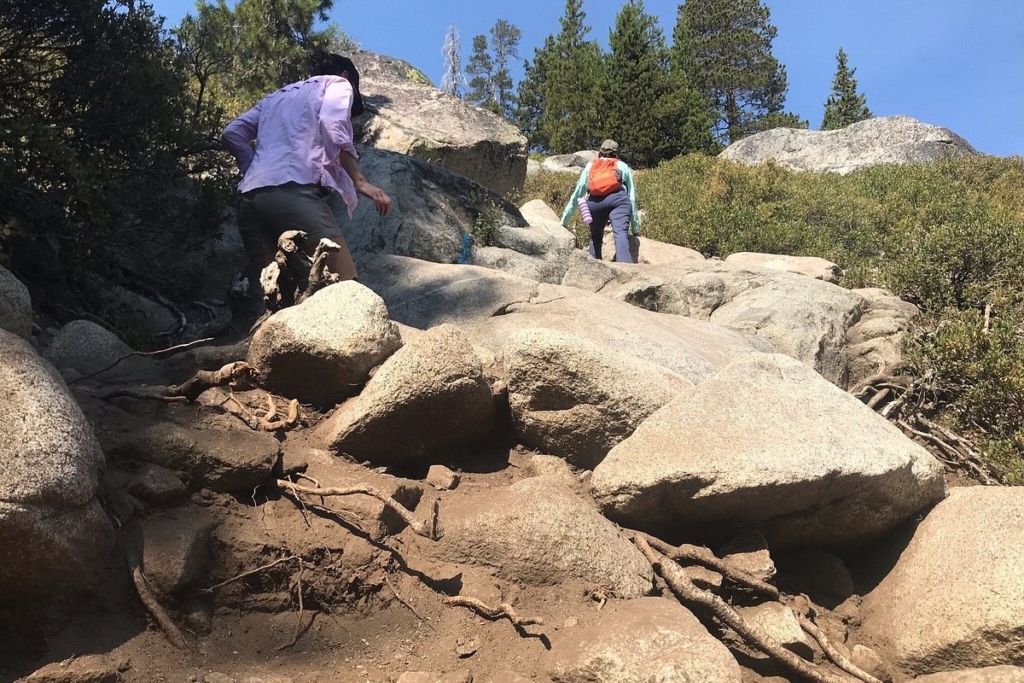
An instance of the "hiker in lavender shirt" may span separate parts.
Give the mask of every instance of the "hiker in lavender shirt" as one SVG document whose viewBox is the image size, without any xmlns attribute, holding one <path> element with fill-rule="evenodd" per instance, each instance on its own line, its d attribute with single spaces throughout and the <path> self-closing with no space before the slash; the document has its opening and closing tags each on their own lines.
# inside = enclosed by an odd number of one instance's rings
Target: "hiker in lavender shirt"
<svg viewBox="0 0 1024 683">
<path fill-rule="evenodd" d="M 361 195 L 371 199 L 380 215 L 387 216 L 391 208 L 391 199 L 384 191 L 370 184 L 360 170 L 354 145 L 351 118 L 363 112 L 358 73 L 351 59 L 335 54 L 325 54 L 314 57 L 311 78 L 288 85 L 264 97 L 252 108 L 230 123 L 223 132 L 222 141 L 234 157 L 243 176 L 238 188 L 241 193 L 238 221 L 246 251 L 257 274 L 274 259 L 278 237 L 287 230 L 301 230 L 307 233 L 310 254 L 325 236 L 343 247 L 327 259 L 328 268 L 345 280 L 356 279 L 356 269 L 334 214 L 326 200 L 333 191 L 340 194 L 351 218 Z"/>
</svg>

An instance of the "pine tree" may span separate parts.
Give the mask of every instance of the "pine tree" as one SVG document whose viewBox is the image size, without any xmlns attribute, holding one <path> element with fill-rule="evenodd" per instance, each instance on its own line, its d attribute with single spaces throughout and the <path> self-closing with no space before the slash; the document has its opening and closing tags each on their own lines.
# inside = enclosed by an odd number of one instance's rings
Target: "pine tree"
<svg viewBox="0 0 1024 683">
<path fill-rule="evenodd" d="M 608 82 L 604 107 L 606 113 L 605 126 L 606 135 L 619 141 L 622 156 L 638 166 L 652 166 L 657 162 L 663 142 L 657 118 L 659 105 L 668 88 L 667 50 L 663 35 L 656 22 L 656 18 L 644 12 L 643 0 L 630 0 L 621 7 L 609 36 L 610 52 L 604 60 L 604 69 Z"/>
<path fill-rule="evenodd" d="M 469 89 L 466 93 L 464 99 L 474 104 L 488 108 L 493 111 L 497 111 L 497 100 L 495 80 L 495 64 L 488 50 L 487 39 L 485 35 L 478 35 L 473 38 L 472 53 L 466 65 L 466 72 L 470 77 L 468 83 Z"/>
<path fill-rule="evenodd" d="M 696 68 L 693 43 L 685 18 L 680 17 L 673 32 L 673 44 L 669 51 L 669 92 L 663 103 L 660 114 L 670 147 L 666 151 L 666 158 L 692 152 L 715 154 L 722 148 L 715 140 L 712 131 L 712 115 L 707 102 L 695 85 L 695 72 Z"/>
<path fill-rule="evenodd" d="M 550 151 L 550 140 L 541 127 L 541 117 L 546 108 L 545 92 L 547 77 L 547 63 L 554 51 L 554 36 L 548 36 L 543 46 L 535 49 L 533 61 L 524 62 L 524 76 L 519 82 L 515 98 L 515 105 L 511 120 L 527 138 L 531 149 L 539 151 Z"/>
<path fill-rule="evenodd" d="M 499 113 L 511 120 L 515 105 L 515 99 L 513 95 L 513 82 L 509 69 L 511 60 L 519 58 L 519 44 L 522 37 L 522 32 L 518 27 L 503 19 L 498 19 L 490 31 L 495 70 L 493 79 L 494 83 L 494 95 Z"/>
<path fill-rule="evenodd" d="M 847 55 L 841 46 L 837 55 L 837 69 L 832 86 L 832 93 L 826 101 L 824 117 L 821 126 L 821 130 L 835 130 L 874 116 L 866 105 L 866 96 L 857 92 L 857 82 L 854 76 L 856 69 L 849 69 L 847 62 Z"/>
<path fill-rule="evenodd" d="M 518 45 L 522 35 L 520 29 L 505 20 L 499 19 L 490 30 L 491 44 L 489 49 L 487 37 L 483 35 L 475 36 L 473 40 L 473 52 L 465 70 L 471 77 L 466 99 L 508 118 L 513 118 L 515 105 L 512 91 L 513 83 L 509 70 L 510 59 L 518 58 Z"/>
<path fill-rule="evenodd" d="M 604 75 L 601 68 L 601 52 L 597 42 L 585 39 L 591 28 L 584 24 L 585 14 L 582 9 L 582 0 L 566 0 L 565 15 L 560 19 L 561 31 L 551 40 L 551 52 L 545 56 L 544 77 L 542 84 L 544 107 L 540 115 L 538 128 L 553 152 L 562 153 L 595 148 L 602 138 L 604 125 L 603 106 Z"/>
<path fill-rule="evenodd" d="M 708 102 L 713 113 L 715 135 L 721 141 L 731 143 L 758 129 L 757 121 L 772 114 L 781 114 L 788 88 L 785 68 L 771 54 L 771 44 L 778 31 L 770 22 L 770 10 L 758 0 L 687 0 L 678 10 L 676 35 L 684 32 L 688 37 L 693 61 L 689 71 L 695 85 Z"/>
</svg>

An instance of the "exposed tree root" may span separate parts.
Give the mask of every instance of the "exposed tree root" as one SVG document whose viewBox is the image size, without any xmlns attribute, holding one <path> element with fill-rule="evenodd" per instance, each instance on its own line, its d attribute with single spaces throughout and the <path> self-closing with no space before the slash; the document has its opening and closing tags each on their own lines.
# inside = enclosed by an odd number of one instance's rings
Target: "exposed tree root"
<svg viewBox="0 0 1024 683">
<path fill-rule="evenodd" d="M 301 559 L 299 559 L 299 569 L 296 575 L 296 579 L 299 609 L 297 623 L 293 637 L 290 642 L 277 647 L 275 651 L 282 651 L 295 645 L 298 641 L 304 631 L 303 626 L 304 603 L 303 596 L 302 576 L 303 564 Z"/>
<path fill-rule="evenodd" d="M 917 382 L 910 382 L 906 378 L 880 374 L 865 379 L 852 394 L 881 415 L 894 423 L 909 436 L 917 437 L 930 452 L 950 469 L 966 470 L 970 476 L 987 485 L 1002 485 L 1001 481 L 980 457 L 975 447 L 967 439 L 936 423 L 925 416 L 927 406 L 920 396 L 922 392 Z"/>
<path fill-rule="evenodd" d="M 279 479 L 274 482 L 276 486 L 296 494 L 302 493 L 322 497 L 355 495 L 359 494 L 368 495 L 382 502 L 400 516 L 416 534 L 435 541 L 440 539 L 444 534 L 439 519 L 439 505 L 436 500 L 433 506 L 432 515 L 430 521 L 424 521 L 417 518 L 406 508 L 390 496 L 378 489 L 369 485 L 359 485 L 341 488 L 332 488 L 308 487 L 296 484 L 289 481 Z"/>
<path fill-rule="evenodd" d="M 265 415 L 261 416 L 255 414 L 231 394 L 226 395 L 224 399 L 215 405 L 228 413 L 237 417 L 249 427 L 254 430 L 271 432 L 293 428 L 298 425 L 299 417 L 298 401 L 294 399 L 290 401 L 287 415 L 279 419 L 274 419 L 277 414 L 277 409 L 272 395 L 268 393 L 267 398 L 267 411 Z"/>
<path fill-rule="evenodd" d="M 396 599 L 421 621 L 432 630 L 436 630 L 436 628 L 427 620 L 407 601 L 400 595 L 391 582 L 387 573 L 384 574 L 385 583 L 394 595 Z"/>
<path fill-rule="evenodd" d="M 274 259 L 261 273 L 260 281 L 268 311 L 272 312 L 300 303 L 320 289 L 339 280 L 338 276 L 327 269 L 326 260 L 329 255 L 340 250 L 340 245 L 324 237 L 317 246 L 312 259 L 304 252 L 308 239 L 307 233 L 293 230 L 284 232 L 278 239 L 278 249 Z"/>
<path fill-rule="evenodd" d="M 215 371 L 208 371 L 200 370 L 190 379 L 179 385 L 172 385 L 167 387 L 167 393 L 172 396 L 184 396 L 190 402 L 195 401 L 202 393 L 211 388 L 227 385 L 234 385 L 242 383 L 252 383 L 256 372 L 253 367 L 242 361 L 237 361 L 228 364 Z"/>
<path fill-rule="evenodd" d="M 640 536 L 651 546 L 664 555 L 675 561 L 682 560 L 702 565 L 721 574 L 726 578 L 736 584 L 778 600 L 780 593 L 776 587 L 752 576 L 745 572 L 734 567 L 726 561 L 716 557 L 709 549 L 703 547 L 690 545 L 673 546 L 653 536 L 640 532 L 631 532 L 636 535 Z"/>
<path fill-rule="evenodd" d="M 446 605 L 465 607 L 474 611 L 488 619 L 495 620 L 507 617 L 517 630 L 530 625 L 544 625 L 543 619 L 538 617 L 526 618 L 520 617 L 514 608 L 509 603 L 502 603 L 496 608 L 489 606 L 475 598 L 464 596 L 443 596 L 442 600 Z"/>
<path fill-rule="evenodd" d="M 133 548 L 128 548 L 125 552 L 126 561 L 136 590 L 143 604 L 153 617 L 172 645 L 181 649 L 188 649 L 188 645 L 181 632 L 167 614 L 149 588 L 148 582 L 141 568 L 141 562 L 138 552 Z"/>
<path fill-rule="evenodd" d="M 202 593 L 211 593 L 222 587 L 256 574 L 283 563 L 295 560 L 300 560 L 299 556 L 291 555 L 241 573 L 237 575 L 200 591 Z"/>
<path fill-rule="evenodd" d="M 122 362 L 134 356 L 144 357 L 168 354 L 198 346 L 215 340 L 211 337 L 190 342 L 151 352 L 146 352 L 134 351 L 119 358 L 105 367 L 91 373 L 76 378 L 68 382 L 69 385 L 94 377 L 112 369 Z"/>
<path fill-rule="evenodd" d="M 855 677 L 864 683 L 882 683 L 881 681 L 858 667 L 834 647 L 824 632 L 813 622 L 808 614 L 798 614 L 797 617 L 802 628 L 814 638 L 830 661 L 845 672 Z"/>
<path fill-rule="evenodd" d="M 673 561 L 651 548 L 643 535 L 635 534 L 632 540 L 680 601 L 688 605 L 699 605 L 710 610 L 715 617 L 738 633 L 746 642 L 793 672 L 816 683 L 858 683 L 856 679 L 826 671 L 783 647 L 780 643 L 757 627 L 745 621 L 742 616 L 717 595 L 697 588 L 681 568 Z"/>
</svg>

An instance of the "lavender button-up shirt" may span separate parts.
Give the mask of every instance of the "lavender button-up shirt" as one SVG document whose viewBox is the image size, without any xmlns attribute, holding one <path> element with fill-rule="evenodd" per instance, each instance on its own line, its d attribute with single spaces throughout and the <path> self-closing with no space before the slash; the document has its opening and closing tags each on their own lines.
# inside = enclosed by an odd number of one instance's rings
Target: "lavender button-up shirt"
<svg viewBox="0 0 1024 683">
<path fill-rule="evenodd" d="M 353 142 L 353 131 L 351 121 L 352 87 L 346 79 L 334 76 L 317 76 L 285 87 L 264 97 L 252 108 L 230 123 L 223 132 L 222 140 L 236 160 L 243 177 L 239 187 L 240 192 L 292 182 L 303 184 L 318 184 L 335 189 L 342 195 L 351 217 L 359 201 L 352 180 L 340 164 L 339 155 L 343 150 L 358 159 Z"/>
</svg>

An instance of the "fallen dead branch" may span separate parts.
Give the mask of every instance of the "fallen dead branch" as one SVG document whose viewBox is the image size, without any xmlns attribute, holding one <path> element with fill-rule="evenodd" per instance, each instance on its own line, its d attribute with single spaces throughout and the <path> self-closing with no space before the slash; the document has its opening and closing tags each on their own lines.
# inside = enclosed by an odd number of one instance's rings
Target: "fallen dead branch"
<svg viewBox="0 0 1024 683">
<path fill-rule="evenodd" d="M 974 447 L 967 439 L 925 417 L 924 411 L 927 407 L 921 398 L 922 392 L 919 381 L 911 381 L 905 378 L 880 373 L 864 380 L 852 394 L 866 403 L 866 405 L 891 421 L 909 436 L 916 437 L 938 459 L 950 469 L 966 470 L 970 476 L 987 485 L 1002 485 L 1001 481 L 983 461 Z"/>
<path fill-rule="evenodd" d="M 212 404 L 237 417 L 253 430 L 270 432 L 289 429 L 298 425 L 299 412 L 298 407 L 298 401 L 294 399 L 290 401 L 287 415 L 280 419 L 273 419 L 277 414 L 277 409 L 272 395 L 268 393 L 267 398 L 268 409 L 264 416 L 256 415 L 229 393 L 223 400 L 216 404 Z"/>
<path fill-rule="evenodd" d="M 824 632 L 813 622 L 808 614 L 797 613 L 796 615 L 802 628 L 814 638 L 830 661 L 845 672 L 855 677 L 864 683 L 882 683 L 881 681 L 858 667 L 838 650 L 832 644 Z"/>
<path fill-rule="evenodd" d="M 78 377 L 68 382 L 69 385 L 97 376 L 112 369 L 122 362 L 134 356 L 145 357 L 172 353 L 178 351 L 189 349 L 215 340 L 213 337 L 209 337 L 155 351 L 147 352 L 135 351 L 120 357 L 105 367 L 88 374 Z"/>
<path fill-rule="evenodd" d="M 484 617 L 493 620 L 508 618 L 517 629 L 532 625 L 544 625 L 543 619 L 538 617 L 528 618 L 521 618 L 511 604 L 502 603 L 496 608 L 487 605 L 478 599 L 466 596 L 443 596 L 442 600 L 446 605 L 464 607 L 472 610 Z"/>
<path fill-rule="evenodd" d="M 173 646 L 182 649 L 188 649 L 188 645 L 181 632 L 167 614 L 149 588 L 148 582 L 141 568 L 141 562 L 138 552 L 133 548 L 128 548 L 125 552 L 126 561 L 135 587 L 141 601 L 160 627 Z"/>
<path fill-rule="evenodd" d="M 634 534 L 633 541 L 680 601 L 688 606 L 699 605 L 710 610 L 716 618 L 731 628 L 749 644 L 800 676 L 817 683 L 857 683 L 855 679 L 825 671 L 787 649 L 761 629 L 745 621 L 742 616 L 717 595 L 697 588 L 677 564 L 652 548 L 641 534 Z"/>
<path fill-rule="evenodd" d="M 144 387 L 113 387 L 97 392 L 96 396 L 102 400 L 107 400 L 117 397 L 124 397 L 167 402 L 194 402 L 202 393 L 211 388 L 227 385 L 249 384 L 253 381 L 255 374 L 254 368 L 241 360 L 226 365 L 215 371 L 200 370 L 190 379 L 179 385 Z"/>
<path fill-rule="evenodd" d="M 277 479 L 274 483 L 280 488 L 290 491 L 295 494 L 305 494 L 323 497 L 357 495 L 368 495 L 380 501 L 399 515 L 410 527 L 417 534 L 431 540 L 438 540 L 444 535 L 439 519 L 439 504 L 435 500 L 430 521 L 424 521 L 417 518 L 406 508 L 393 498 L 377 488 L 364 484 L 347 487 L 323 488 L 302 486 L 286 480 Z"/>
<path fill-rule="evenodd" d="M 690 545 L 673 546 L 653 536 L 640 532 L 632 532 L 636 535 L 640 536 L 651 546 L 664 555 L 675 561 L 683 560 L 702 565 L 721 574 L 726 578 L 736 584 L 766 595 L 774 599 L 779 598 L 779 590 L 774 586 L 752 576 L 715 556 L 709 549 L 703 547 Z"/>
</svg>

